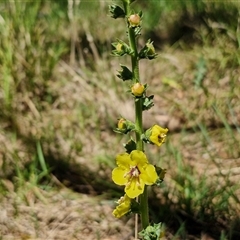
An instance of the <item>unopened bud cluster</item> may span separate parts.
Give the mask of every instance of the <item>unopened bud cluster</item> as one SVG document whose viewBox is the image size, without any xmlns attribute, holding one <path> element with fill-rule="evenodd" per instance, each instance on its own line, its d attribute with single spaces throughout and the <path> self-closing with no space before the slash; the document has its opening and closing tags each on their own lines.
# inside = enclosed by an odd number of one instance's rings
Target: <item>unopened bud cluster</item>
<svg viewBox="0 0 240 240">
<path fill-rule="evenodd" d="M 141 31 L 142 12 L 131 14 L 128 17 L 126 11 L 121 7 L 117 5 L 111 5 L 109 8 L 112 17 L 116 19 L 117 18 L 126 18 L 128 26 L 129 30 L 130 28 L 134 29 L 135 36 L 140 35 Z M 138 59 L 151 59 L 149 60 L 156 58 L 157 54 L 156 55 L 155 49 L 153 45 L 153 42 L 149 39 L 145 45 L 138 53 Z M 131 55 L 135 54 L 134 53 L 129 46 L 125 43 L 119 40 L 117 40 L 119 41 L 112 44 L 114 48 L 112 52 L 114 56 L 122 56 L 126 54 Z M 132 2 L 134 1 L 129 1 Z"/>
</svg>

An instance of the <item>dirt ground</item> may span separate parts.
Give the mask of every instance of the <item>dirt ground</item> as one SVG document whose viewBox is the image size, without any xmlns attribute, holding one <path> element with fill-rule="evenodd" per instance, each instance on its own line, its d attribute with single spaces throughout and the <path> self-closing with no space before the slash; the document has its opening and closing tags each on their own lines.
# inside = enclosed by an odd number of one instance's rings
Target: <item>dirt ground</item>
<svg viewBox="0 0 240 240">
<path fill-rule="evenodd" d="M 112 215 L 113 201 L 107 201 L 98 196 L 94 197 L 84 194 L 76 193 L 66 188 L 61 189 L 48 192 L 37 189 L 28 192 L 27 199 L 28 204 L 25 203 L 13 192 L 1 201 L 0 222 L 0 235 L 3 240 L 31 239 L 38 240 L 69 240 L 95 240 L 99 239 L 104 240 L 131 240 L 133 233 L 133 221 L 128 219 L 120 220 L 115 219 Z"/>
</svg>

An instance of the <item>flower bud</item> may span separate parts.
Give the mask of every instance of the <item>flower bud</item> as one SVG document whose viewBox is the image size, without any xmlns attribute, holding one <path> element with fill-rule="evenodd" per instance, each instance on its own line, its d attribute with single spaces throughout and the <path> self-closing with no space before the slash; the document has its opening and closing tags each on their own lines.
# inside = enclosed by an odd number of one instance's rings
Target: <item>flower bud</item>
<svg viewBox="0 0 240 240">
<path fill-rule="evenodd" d="M 128 20 L 130 27 L 135 27 L 140 26 L 141 18 L 138 14 L 133 14 L 129 16 Z"/>
<path fill-rule="evenodd" d="M 155 49 L 153 43 L 154 42 L 148 42 L 147 41 L 146 46 L 148 49 L 148 55 L 151 55 L 149 56 L 154 55 L 156 54 Z"/>
<path fill-rule="evenodd" d="M 145 86 L 143 84 L 139 83 L 135 83 L 132 87 L 131 90 L 132 94 L 137 97 L 141 97 L 143 94 L 145 90 Z"/>
<path fill-rule="evenodd" d="M 123 44 L 119 43 L 116 45 L 116 51 L 119 53 L 123 52 L 122 51 Z"/>
<path fill-rule="evenodd" d="M 118 120 L 117 129 L 115 129 L 115 132 L 119 133 L 126 134 L 134 129 L 135 127 L 134 123 L 130 122 L 132 121 L 126 120 L 125 118 L 121 118 Z"/>
<path fill-rule="evenodd" d="M 124 42 L 118 39 L 117 42 L 113 42 L 112 45 L 115 48 L 112 50 L 112 54 L 115 56 L 122 56 L 126 54 L 131 54 L 132 52 L 131 48 Z"/>
<path fill-rule="evenodd" d="M 123 130 L 127 129 L 127 123 L 126 119 L 122 118 L 120 118 L 118 122 L 118 126 L 117 124 L 119 130 Z"/>
<path fill-rule="evenodd" d="M 157 54 L 156 54 L 154 46 L 150 39 L 149 39 L 145 45 L 140 51 L 139 53 L 139 57 L 142 59 L 148 59 L 152 60 L 152 59 L 156 58 Z"/>
</svg>

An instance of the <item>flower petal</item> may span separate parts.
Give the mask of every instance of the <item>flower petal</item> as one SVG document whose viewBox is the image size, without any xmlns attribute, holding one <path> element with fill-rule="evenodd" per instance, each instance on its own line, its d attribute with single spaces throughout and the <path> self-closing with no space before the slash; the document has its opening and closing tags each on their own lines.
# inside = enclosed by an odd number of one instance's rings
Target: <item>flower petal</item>
<svg viewBox="0 0 240 240">
<path fill-rule="evenodd" d="M 132 161 L 132 164 L 136 166 L 139 165 L 143 165 L 147 163 L 148 163 L 148 161 L 146 155 L 141 151 L 137 150 L 133 150 L 130 154 L 130 157 Z"/>
<path fill-rule="evenodd" d="M 123 185 L 127 184 L 127 180 L 128 181 L 126 177 L 125 176 L 127 173 L 128 172 L 126 168 L 118 167 L 114 169 L 113 168 L 112 175 L 112 179 L 114 182 L 115 183 L 118 185 Z"/>
<path fill-rule="evenodd" d="M 157 174 L 154 166 L 150 164 L 148 164 L 146 168 L 142 171 L 139 177 L 141 178 L 146 185 L 151 185 L 155 183 L 158 178 L 158 175 Z"/>
<path fill-rule="evenodd" d="M 144 183 L 140 178 L 138 182 L 138 179 L 136 178 L 134 178 L 126 185 L 125 190 L 126 193 L 129 198 L 135 198 L 141 194 L 143 193 L 144 189 Z"/>
<path fill-rule="evenodd" d="M 116 162 L 118 166 L 122 166 L 126 168 L 129 168 L 129 165 L 131 161 L 130 155 L 128 153 L 125 153 L 117 155 L 116 160 Z"/>
</svg>

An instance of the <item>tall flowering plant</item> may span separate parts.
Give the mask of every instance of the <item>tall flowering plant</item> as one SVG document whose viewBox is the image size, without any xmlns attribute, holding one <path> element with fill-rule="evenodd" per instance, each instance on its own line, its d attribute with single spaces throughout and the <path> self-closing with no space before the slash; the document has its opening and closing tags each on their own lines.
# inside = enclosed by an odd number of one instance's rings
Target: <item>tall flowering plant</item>
<svg viewBox="0 0 240 240">
<path fill-rule="evenodd" d="M 124 81 L 130 81 L 130 87 L 129 91 L 135 104 L 135 121 L 133 122 L 122 117 L 119 120 L 115 131 L 121 134 L 128 134 L 129 140 L 124 146 L 126 152 L 116 155 L 116 167 L 112 172 L 112 179 L 117 185 L 124 186 L 124 190 L 125 194 L 118 201 L 113 214 L 117 219 L 129 213 L 134 213 L 141 216 L 142 231 L 138 235 L 145 240 L 155 240 L 160 239 L 163 234 L 163 230 L 160 224 L 149 225 L 148 200 L 148 196 L 147 187 L 153 185 L 159 185 L 163 180 L 165 174 L 165 170 L 151 164 L 144 152 L 144 143 L 154 144 L 159 147 L 164 143 L 168 130 L 158 125 L 154 125 L 145 131 L 143 129 L 142 113 L 154 106 L 153 100 L 154 96 L 148 96 L 147 93 L 148 84 L 141 82 L 139 71 L 139 61 L 143 59 L 155 59 L 157 55 L 154 48 L 152 40 L 148 40 L 140 50 L 137 41 L 141 33 L 142 16 L 142 12 L 137 13 L 132 10 L 131 5 L 136 0 L 121 0 L 122 5 L 113 4 L 109 6 L 109 10 L 113 19 L 121 18 L 125 18 L 128 40 L 127 42 L 119 39 L 113 43 L 113 49 L 112 54 L 119 57 L 127 54 L 131 59 L 131 68 L 121 64 L 121 68 L 118 72 L 117 76 Z M 137 233 L 134 237 L 137 238 Z"/>
</svg>

